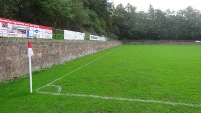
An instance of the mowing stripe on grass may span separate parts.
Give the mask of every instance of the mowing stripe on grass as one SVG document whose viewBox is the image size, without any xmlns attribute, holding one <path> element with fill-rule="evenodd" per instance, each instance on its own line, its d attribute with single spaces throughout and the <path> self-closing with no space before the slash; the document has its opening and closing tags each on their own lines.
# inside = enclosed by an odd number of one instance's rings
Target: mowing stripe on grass
<svg viewBox="0 0 201 113">
<path fill-rule="evenodd" d="M 116 49 L 110 52 L 99 57 L 92 61 L 91 61 L 88 63 L 82 66 L 81 66 L 74 70 L 59 78 L 41 87 L 36 89 L 35 91 L 37 92 L 41 92 L 39 90 L 48 86 L 54 86 L 51 84 L 55 83 L 55 82 L 60 80 L 73 73 L 83 68 L 84 67 L 85 67 L 90 64 L 108 55 L 117 50 L 119 48 L 116 48 Z M 62 89 L 61 88 L 61 90 L 62 90 Z"/>
<path fill-rule="evenodd" d="M 37 93 L 46 94 L 60 96 L 66 96 L 77 97 L 81 97 L 94 98 L 98 99 L 111 100 L 126 101 L 137 102 L 152 103 L 157 103 L 162 104 L 175 106 L 177 105 L 181 106 L 194 107 L 201 107 L 201 104 L 194 104 L 186 103 L 174 102 L 166 101 L 168 102 L 157 100 L 148 100 L 133 98 L 126 98 L 110 97 L 105 96 L 91 95 L 81 94 L 77 94 L 65 93 L 67 94 L 57 93 L 43 92 L 39 92 Z"/>
<path fill-rule="evenodd" d="M 201 55 L 197 55 L 190 53 L 183 53 L 183 55 L 190 55 L 197 56 L 201 56 Z"/>
</svg>

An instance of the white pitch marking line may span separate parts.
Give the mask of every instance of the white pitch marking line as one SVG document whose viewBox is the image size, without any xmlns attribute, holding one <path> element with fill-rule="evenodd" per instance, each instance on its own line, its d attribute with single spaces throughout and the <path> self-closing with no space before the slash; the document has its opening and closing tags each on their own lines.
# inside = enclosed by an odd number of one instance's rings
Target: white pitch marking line
<svg viewBox="0 0 201 113">
<path fill-rule="evenodd" d="M 62 91 L 62 87 L 57 85 L 47 85 L 51 87 L 56 87 L 58 89 L 57 92 L 58 93 L 60 93 Z"/>
<path fill-rule="evenodd" d="M 62 87 L 61 86 L 51 85 L 55 82 L 62 79 L 67 76 L 73 73 L 90 64 L 96 61 L 109 54 L 113 52 L 118 49 L 116 49 L 112 51 L 92 61 L 74 70 L 59 78 L 41 87 L 36 89 L 36 92 L 39 93 L 44 94 L 65 96 L 83 97 L 94 98 L 100 99 L 111 100 L 128 101 L 136 102 L 153 103 L 157 103 L 169 105 L 174 105 L 172 106 L 178 105 L 192 107 L 201 107 L 201 104 L 196 104 L 182 103 L 172 102 L 168 102 L 157 100 L 145 100 L 141 99 L 129 98 L 119 98 L 111 97 L 101 96 L 93 95 L 77 94 L 69 94 L 71 93 L 63 94 L 59 93 L 62 91 Z M 58 88 L 58 92 L 56 93 L 45 92 L 39 91 L 41 89 L 45 87 L 48 87 L 46 86 L 51 86 L 56 87 Z"/>
<path fill-rule="evenodd" d="M 39 92 L 39 90 L 48 86 L 51 86 L 54 82 L 58 81 L 71 74 L 83 68 L 84 67 L 85 67 L 90 64 L 108 55 L 117 50 L 118 48 L 114 50 L 96 59 L 82 66 L 81 66 L 78 68 L 74 70 L 59 78 L 41 87 L 36 89 L 36 92 Z"/>
<path fill-rule="evenodd" d="M 94 95 L 78 94 L 72 94 L 68 93 L 66 94 L 56 93 L 44 92 L 40 92 L 38 93 L 45 94 L 53 95 L 62 96 L 66 96 L 81 97 L 94 98 L 98 99 L 111 100 L 126 101 L 137 102 L 152 103 L 157 103 L 162 104 L 175 106 L 177 105 L 191 107 L 201 107 L 201 104 L 192 104 L 188 103 L 172 102 L 168 101 L 152 100 L 147 100 L 132 98 L 124 98 L 112 97 L 102 96 Z"/>
</svg>

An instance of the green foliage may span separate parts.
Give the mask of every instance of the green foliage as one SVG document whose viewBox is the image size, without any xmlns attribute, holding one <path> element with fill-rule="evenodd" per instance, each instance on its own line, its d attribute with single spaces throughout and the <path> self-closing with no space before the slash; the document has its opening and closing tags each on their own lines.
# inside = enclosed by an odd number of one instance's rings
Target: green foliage
<svg viewBox="0 0 201 113">
<path fill-rule="evenodd" d="M 154 9 L 152 5 L 150 5 L 148 12 L 144 12 L 144 11 L 137 12 L 135 11 L 135 7 L 129 4 L 125 7 L 121 4 L 120 4 L 115 8 L 115 12 L 113 17 L 115 21 L 113 21 L 117 24 L 113 24 L 119 29 L 119 33 L 115 33 L 121 38 L 119 39 L 145 39 L 143 38 L 155 40 L 162 39 L 162 40 L 167 39 L 179 40 L 183 39 L 190 40 L 199 40 L 201 35 L 201 26 L 200 28 L 201 20 L 201 12 L 191 7 L 187 7 L 185 10 L 181 10 L 177 12 L 168 10 L 164 11 L 163 11 L 159 9 Z"/>
<path fill-rule="evenodd" d="M 53 39 L 58 40 L 64 40 L 64 30 L 57 29 L 53 29 Z"/>
<path fill-rule="evenodd" d="M 85 40 L 90 40 L 90 34 L 89 33 L 85 33 Z"/>
<path fill-rule="evenodd" d="M 163 11 L 159 9 L 155 9 L 152 5 L 149 6 L 149 10 L 146 12 L 142 11 L 138 12 L 136 10 L 137 8 L 130 4 L 124 5 L 120 4 L 115 7 L 113 3 L 111 3 L 107 0 L 0 0 L 0 17 L 12 19 L 38 24 L 50 26 L 59 29 L 66 29 L 76 31 L 86 31 L 94 34 L 110 36 L 110 34 L 114 34 L 115 38 L 116 40 L 116 35 L 120 39 L 126 39 L 133 40 L 140 39 L 165 40 L 163 39 L 179 40 L 183 39 L 188 40 L 201 40 L 201 11 L 194 9 L 190 6 L 183 10 L 176 11 L 167 10 Z"/>
</svg>

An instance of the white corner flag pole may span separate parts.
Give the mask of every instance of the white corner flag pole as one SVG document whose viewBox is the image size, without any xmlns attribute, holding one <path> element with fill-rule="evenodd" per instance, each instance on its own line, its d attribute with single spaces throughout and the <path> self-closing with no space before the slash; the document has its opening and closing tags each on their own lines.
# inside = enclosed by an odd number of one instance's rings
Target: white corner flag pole
<svg viewBox="0 0 201 113">
<path fill-rule="evenodd" d="M 31 60 L 31 56 L 34 55 L 32 46 L 30 42 L 28 40 L 28 50 L 29 64 L 29 70 L 30 84 L 30 93 L 32 93 L 33 92 L 32 87 L 32 67 Z"/>
<path fill-rule="evenodd" d="M 30 93 L 34 92 L 32 90 L 32 68 L 31 59 L 31 55 L 29 58 L 29 71 L 30 83 Z"/>
</svg>

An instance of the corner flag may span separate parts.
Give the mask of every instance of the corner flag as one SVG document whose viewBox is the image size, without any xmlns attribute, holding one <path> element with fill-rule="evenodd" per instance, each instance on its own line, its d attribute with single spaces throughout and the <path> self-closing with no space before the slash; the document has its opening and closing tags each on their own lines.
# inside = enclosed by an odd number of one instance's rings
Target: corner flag
<svg viewBox="0 0 201 113">
<path fill-rule="evenodd" d="M 28 40 L 28 57 L 30 57 L 34 55 L 33 50 L 33 48 L 30 42 Z"/>
<path fill-rule="evenodd" d="M 30 93 L 32 93 L 32 69 L 31 60 L 31 56 L 35 55 L 34 54 L 33 52 L 33 48 L 30 42 L 28 40 L 28 50 L 29 64 L 29 69 L 30 83 Z"/>
</svg>

